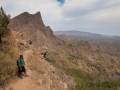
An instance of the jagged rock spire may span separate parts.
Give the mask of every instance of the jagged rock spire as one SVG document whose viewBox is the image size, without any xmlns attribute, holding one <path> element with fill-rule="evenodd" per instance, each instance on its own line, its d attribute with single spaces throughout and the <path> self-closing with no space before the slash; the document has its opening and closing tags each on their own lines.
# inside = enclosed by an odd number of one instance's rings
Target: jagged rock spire
<svg viewBox="0 0 120 90">
<path fill-rule="evenodd" d="M 38 12 L 34 14 L 30 14 L 27 12 L 25 12 L 17 16 L 12 19 L 9 25 L 9 27 L 16 28 L 14 27 L 22 26 L 26 24 L 31 24 L 36 26 L 40 25 L 38 26 L 44 26 L 44 25 L 40 12 Z"/>
<path fill-rule="evenodd" d="M 45 26 L 42 19 L 40 12 L 38 12 L 34 14 L 30 14 L 27 12 L 25 12 L 17 16 L 12 19 L 11 20 L 11 21 L 8 26 L 13 30 L 19 32 L 23 34 L 23 38 L 27 40 L 28 42 L 29 40 L 33 41 L 33 45 L 36 47 L 43 46 L 41 45 L 49 46 L 50 46 L 50 45 L 52 41 L 52 45 L 55 41 L 55 40 L 57 41 L 55 36 L 54 35 L 52 30 L 49 26 Z"/>
</svg>

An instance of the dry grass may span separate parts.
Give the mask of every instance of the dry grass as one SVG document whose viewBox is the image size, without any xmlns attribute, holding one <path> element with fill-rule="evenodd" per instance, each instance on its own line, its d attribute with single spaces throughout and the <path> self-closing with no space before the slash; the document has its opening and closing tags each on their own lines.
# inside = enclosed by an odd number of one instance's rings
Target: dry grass
<svg viewBox="0 0 120 90">
<path fill-rule="evenodd" d="M 36 53 L 32 53 L 28 58 L 29 65 L 27 66 L 32 70 L 37 71 L 39 73 L 44 74 L 45 72 L 45 66 L 46 68 L 45 64 L 43 64 L 42 56 L 40 54 Z"/>
<path fill-rule="evenodd" d="M 15 44 L 15 39 L 12 35 L 12 32 L 7 33 L 9 34 L 3 36 L 2 41 L 2 51 L 0 53 L 0 85 L 5 84 L 6 81 L 13 76 L 15 76 L 17 73 L 17 68 L 16 70 L 17 66 L 16 61 L 17 61 L 19 54 L 18 56 L 19 53 L 17 48 Z"/>
</svg>

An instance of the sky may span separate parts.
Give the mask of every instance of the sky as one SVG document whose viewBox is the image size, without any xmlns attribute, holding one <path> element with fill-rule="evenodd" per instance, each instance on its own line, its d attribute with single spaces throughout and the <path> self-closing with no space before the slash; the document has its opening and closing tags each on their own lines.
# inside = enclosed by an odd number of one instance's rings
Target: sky
<svg viewBox="0 0 120 90">
<path fill-rule="evenodd" d="M 120 36 L 120 0 L 0 0 L 0 6 L 2 6 L 4 10 L 7 14 L 10 14 L 12 18 L 24 12 L 29 12 L 30 14 L 34 14 L 39 11 L 41 12 L 42 18 L 43 21 L 46 26 L 50 26 L 53 31 L 60 31 L 73 30 L 77 30 L 85 32 L 89 32 L 94 33 L 106 35 L 113 35 Z"/>
</svg>

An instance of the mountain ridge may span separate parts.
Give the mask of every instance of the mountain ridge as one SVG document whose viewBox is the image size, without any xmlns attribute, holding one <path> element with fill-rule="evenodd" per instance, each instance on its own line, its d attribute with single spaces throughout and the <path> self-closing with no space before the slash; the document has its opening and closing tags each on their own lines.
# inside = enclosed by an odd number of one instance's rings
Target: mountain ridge
<svg viewBox="0 0 120 90">
<path fill-rule="evenodd" d="M 34 46 L 37 48 L 40 46 L 44 46 L 42 45 L 48 46 L 52 46 L 51 42 L 57 41 L 57 39 L 54 34 L 51 28 L 49 27 L 51 26 L 45 26 L 42 19 L 40 12 L 38 12 L 34 14 L 30 14 L 27 12 L 25 12 L 13 18 L 10 22 L 8 26 L 9 26 L 9 28 L 15 31 L 17 31 L 22 34 L 23 34 L 23 38 L 27 40 L 27 41 L 31 40 L 32 41 Z"/>
<path fill-rule="evenodd" d="M 83 35 L 82 34 L 85 36 L 90 36 L 88 35 L 92 36 L 93 35 L 98 36 L 111 37 L 120 37 L 120 36 L 112 35 L 106 35 L 94 33 L 89 32 L 85 32 L 77 30 L 69 30 L 65 31 L 54 31 L 55 36 L 56 35 L 60 35 L 64 34 L 69 35 L 78 35 L 76 34 L 81 35 L 79 34 Z"/>
<path fill-rule="evenodd" d="M 87 32 L 83 32 L 74 30 L 72 31 L 54 31 L 54 34 L 59 37 L 71 38 L 81 40 L 85 40 L 95 42 L 93 41 L 98 42 L 102 42 L 111 41 L 111 39 L 113 43 L 114 41 L 119 42 L 120 40 L 120 36 L 114 36 L 104 35 Z"/>
</svg>

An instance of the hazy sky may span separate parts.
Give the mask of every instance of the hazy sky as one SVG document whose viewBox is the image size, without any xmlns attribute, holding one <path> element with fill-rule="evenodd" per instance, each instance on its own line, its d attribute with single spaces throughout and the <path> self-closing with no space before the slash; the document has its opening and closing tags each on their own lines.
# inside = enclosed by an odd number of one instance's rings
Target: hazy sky
<svg viewBox="0 0 120 90">
<path fill-rule="evenodd" d="M 0 6 L 2 6 L 4 10 L 8 15 L 9 12 L 12 17 L 19 15 L 19 14 L 27 11 L 28 12 L 31 14 L 33 14 L 39 11 L 41 12 L 42 18 L 45 25 L 51 27 L 53 31 L 64 30 L 76 30 L 88 32 L 97 33 L 107 35 L 119 35 L 120 37 L 120 0 L 0 0 Z"/>
</svg>

